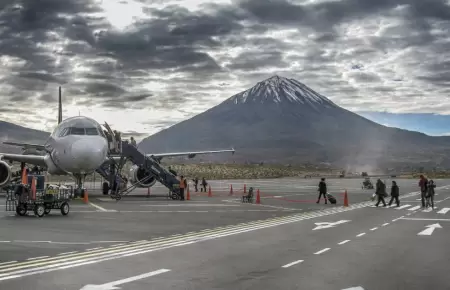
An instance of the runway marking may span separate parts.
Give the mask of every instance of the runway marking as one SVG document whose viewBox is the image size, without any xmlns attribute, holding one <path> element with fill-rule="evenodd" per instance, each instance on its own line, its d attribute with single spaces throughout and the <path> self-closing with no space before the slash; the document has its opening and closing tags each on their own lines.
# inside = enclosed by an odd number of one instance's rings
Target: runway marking
<svg viewBox="0 0 450 290">
<path fill-rule="evenodd" d="M 0 263 L 0 265 L 5 265 L 15 263 L 17 263 L 17 261 L 11 261 L 7 262 L 4 262 Z"/>
<path fill-rule="evenodd" d="M 412 206 L 409 204 L 408 204 L 395 208 L 398 210 L 406 208 Z"/>
<path fill-rule="evenodd" d="M 0 243 L 10 243 L 12 241 L 0 241 Z"/>
<path fill-rule="evenodd" d="M 346 243 L 350 242 L 350 240 L 345 240 L 343 241 L 338 243 L 338 245 L 342 245 Z"/>
<path fill-rule="evenodd" d="M 449 210 L 450 212 L 450 208 L 442 208 L 441 210 L 436 213 L 441 214 L 446 214 Z"/>
<path fill-rule="evenodd" d="M 98 247 L 94 248 L 87 249 L 84 251 L 91 251 L 101 249 L 104 247 Z"/>
<path fill-rule="evenodd" d="M 399 219 L 405 220 L 409 220 L 426 221 L 450 221 L 450 219 L 443 219 L 435 218 L 437 219 L 427 218 L 401 218 Z"/>
<path fill-rule="evenodd" d="M 325 248 L 315 253 L 314 254 L 318 255 L 323 253 L 331 249 L 329 248 Z"/>
<path fill-rule="evenodd" d="M 69 252 L 66 252 L 58 254 L 58 256 L 65 255 L 73 254 L 79 252 L 77 251 L 73 251 Z"/>
<path fill-rule="evenodd" d="M 422 206 L 415 206 L 413 207 L 408 209 L 409 211 L 413 211 L 418 209 Z"/>
<path fill-rule="evenodd" d="M 357 235 L 356 236 L 356 237 L 360 237 L 366 234 L 367 233 L 361 233 Z"/>
<path fill-rule="evenodd" d="M 108 210 L 91 202 L 89 202 L 90 205 L 96 208 L 101 211 L 105 212 L 109 211 Z"/>
<path fill-rule="evenodd" d="M 382 226 L 386 226 L 390 224 L 391 223 L 386 223 L 382 224 Z"/>
<path fill-rule="evenodd" d="M 377 229 L 379 228 L 377 227 L 375 227 L 369 230 L 373 231 Z"/>
<path fill-rule="evenodd" d="M 287 268 L 300 263 L 304 261 L 305 260 L 299 260 L 292 262 L 281 267 L 283 268 Z"/>
<path fill-rule="evenodd" d="M 27 260 L 29 261 L 41 259 L 50 257 L 48 256 L 39 256 L 41 257 L 28 258 Z"/>
<path fill-rule="evenodd" d="M 187 203 L 185 204 L 174 204 L 156 205 L 141 205 L 139 206 L 146 207 L 163 207 L 161 206 L 168 207 L 187 207 L 191 206 L 196 207 L 209 207 L 207 206 L 215 207 L 213 206 L 220 207 L 239 207 L 242 205 L 223 204 L 193 204 Z"/>
<path fill-rule="evenodd" d="M 306 220 L 321 216 L 325 216 L 366 207 L 370 203 L 361 203 L 359 204 L 354 204 L 348 207 L 338 207 L 333 210 L 327 209 L 307 214 L 295 214 L 287 216 L 279 217 L 227 226 L 222 229 L 208 229 L 192 234 L 187 234 L 175 237 L 171 237 L 139 241 L 119 246 L 112 246 L 107 248 L 62 256 L 56 256 L 44 259 L 29 261 L 25 261 L 0 267 L 0 280 L 12 279 L 20 277 L 77 267 L 83 265 L 91 264 L 136 255 L 140 255 L 155 251 L 219 238 L 277 226 Z"/>
</svg>

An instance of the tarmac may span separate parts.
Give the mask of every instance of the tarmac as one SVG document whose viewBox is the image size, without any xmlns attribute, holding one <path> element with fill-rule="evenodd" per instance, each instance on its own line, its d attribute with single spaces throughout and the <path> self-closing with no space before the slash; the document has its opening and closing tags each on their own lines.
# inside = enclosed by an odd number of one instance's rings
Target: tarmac
<svg viewBox="0 0 450 290">
<path fill-rule="evenodd" d="M 450 180 L 435 180 L 437 185 L 434 210 L 421 208 L 418 193 L 417 180 L 396 179 L 401 191 L 400 207 L 375 207 L 370 198 L 374 191 L 361 188 L 362 179 L 327 179 L 329 192 L 337 198 L 337 205 L 316 203 L 318 179 L 283 178 L 270 180 L 247 180 L 209 181 L 212 193 L 195 192 L 190 185 L 190 200 L 176 201 L 166 199 L 167 190 L 157 185 L 149 189 L 136 189 L 134 193 L 117 202 L 93 189 L 89 191 L 89 204 L 76 200 L 72 201 L 70 214 L 64 217 L 57 209 L 41 219 L 32 215 L 21 217 L 5 210 L 5 199 L 0 200 L 0 289 L 65 289 L 69 290 L 118 289 L 337 289 L 449 289 L 445 273 L 450 264 L 447 243 L 450 237 Z M 244 185 L 260 190 L 261 204 L 241 203 Z M 345 189 L 349 199 L 349 207 L 342 206 Z M 230 195 L 230 184 L 234 189 Z"/>
</svg>

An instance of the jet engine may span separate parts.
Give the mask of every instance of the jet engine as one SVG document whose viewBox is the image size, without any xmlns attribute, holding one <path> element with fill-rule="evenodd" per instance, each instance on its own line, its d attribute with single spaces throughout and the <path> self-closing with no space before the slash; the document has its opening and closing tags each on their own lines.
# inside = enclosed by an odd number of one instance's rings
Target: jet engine
<svg viewBox="0 0 450 290">
<path fill-rule="evenodd" d="M 130 182 L 138 187 L 145 188 L 151 187 L 156 183 L 156 179 L 154 175 L 150 174 L 147 173 L 146 170 L 135 165 L 131 168 L 130 173 Z"/>
<path fill-rule="evenodd" d="M 10 181 L 12 173 L 11 171 L 11 167 L 4 161 L 0 160 L 0 186 L 2 186 L 6 184 Z"/>
</svg>

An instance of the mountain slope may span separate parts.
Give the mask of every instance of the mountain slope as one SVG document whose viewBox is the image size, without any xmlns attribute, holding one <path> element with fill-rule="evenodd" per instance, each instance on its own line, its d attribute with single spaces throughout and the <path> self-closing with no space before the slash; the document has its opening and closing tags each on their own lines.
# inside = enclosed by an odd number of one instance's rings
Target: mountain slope
<svg viewBox="0 0 450 290">
<path fill-rule="evenodd" d="M 21 151 L 20 147 L 10 146 L 1 144 L 3 142 L 7 141 L 14 142 L 20 142 L 42 144 L 45 142 L 48 137 L 50 133 L 38 130 L 31 129 L 10 123 L 2 121 L 0 121 L 0 151 L 6 153 L 20 153 Z"/>
<path fill-rule="evenodd" d="M 376 165 L 407 162 L 423 162 L 447 153 L 447 148 L 450 144 L 450 137 L 433 137 L 420 133 L 382 126 L 338 106 L 331 101 L 296 80 L 274 76 L 257 84 L 253 87 L 226 100 L 220 104 L 188 120 L 184 121 L 144 139 L 138 146 L 146 152 L 163 152 L 185 150 L 199 150 L 213 148 L 235 147 L 236 153 L 232 160 L 244 161 L 287 162 L 330 162 L 341 165 L 368 164 Z M 229 156 L 221 157 L 217 155 L 208 159 L 230 158 Z M 425 149 L 432 150 L 434 155 L 430 155 Z"/>
</svg>

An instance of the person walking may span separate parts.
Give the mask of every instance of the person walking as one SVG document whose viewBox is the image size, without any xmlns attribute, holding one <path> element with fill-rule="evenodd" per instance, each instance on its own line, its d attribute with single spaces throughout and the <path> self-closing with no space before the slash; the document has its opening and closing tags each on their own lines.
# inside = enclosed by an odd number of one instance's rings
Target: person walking
<svg viewBox="0 0 450 290">
<path fill-rule="evenodd" d="M 428 183 L 427 193 L 426 200 L 426 205 L 427 209 L 430 205 L 434 211 L 434 201 L 435 189 L 436 185 L 435 185 L 433 180 L 430 180 Z"/>
<path fill-rule="evenodd" d="M 382 179 L 378 179 L 376 185 L 376 192 L 375 192 L 377 196 L 378 200 L 375 206 L 378 207 L 380 202 L 382 202 L 384 207 L 386 207 L 386 203 L 384 199 L 385 191 L 385 184 L 380 180 Z"/>
<path fill-rule="evenodd" d="M 183 175 L 181 175 L 180 178 L 180 199 L 183 200 L 185 199 L 184 194 L 185 189 L 187 186 L 187 182 Z"/>
<path fill-rule="evenodd" d="M 325 182 L 325 178 L 321 178 L 321 182 L 320 180 L 318 187 L 319 195 L 318 199 L 316 203 L 319 204 L 322 194 L 324 199 L 325 200 L 325 204 L 327 204 L 327 199 L 326 195 L 327 191 L 327 187 Z"/>
<path fill-rule="evenodd" d="M 391 194 L 391 198 L 389 202 L 389 205 L 390 207 L 395 199 L 395 201 L 398 208 L 400 204 L 399 199 L 399 188 L 396 182 L 397 181 L 392 181 Z"/>
<path fill-rule="evenodd" d="M 421 192 L 421 198 L 422 208 L 425 208 L 425 201 L 428 189 L 428 180 L 423 176 L 425 175 L 420 175 L 419 185 Z"/>
</svg>

